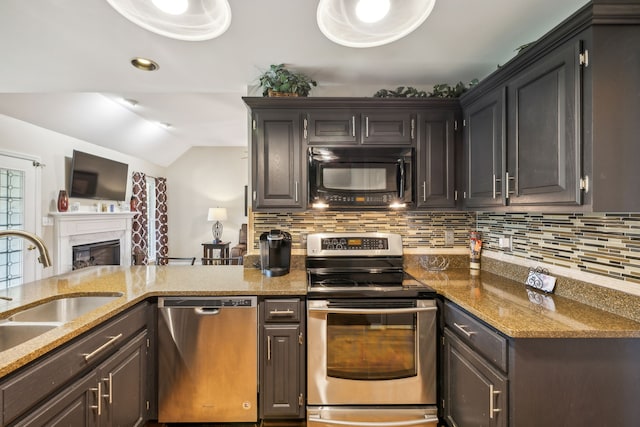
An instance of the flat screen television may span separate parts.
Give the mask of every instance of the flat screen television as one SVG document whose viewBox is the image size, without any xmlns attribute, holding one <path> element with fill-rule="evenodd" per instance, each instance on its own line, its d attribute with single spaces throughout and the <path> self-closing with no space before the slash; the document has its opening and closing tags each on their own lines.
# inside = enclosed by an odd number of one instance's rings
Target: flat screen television
<svg viewBox="0 0 640 427">
<path fill-rule="evenodd" d="M 108 200 L 119 201 L 124 201 L 126 191 L 128 176 L 128 165 L 123 163 L 75 150 L 74 149 L 71 167 L 71 176 L 69 189 L 70 197 Z"/>
</svg>

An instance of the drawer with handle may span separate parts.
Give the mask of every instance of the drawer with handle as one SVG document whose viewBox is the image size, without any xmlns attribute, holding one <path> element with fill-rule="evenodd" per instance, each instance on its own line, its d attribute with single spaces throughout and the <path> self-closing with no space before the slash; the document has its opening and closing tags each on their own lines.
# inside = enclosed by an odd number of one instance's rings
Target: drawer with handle
<svg viewBox="0 0 640 427">
<path fill-rule="evenodd" d="M 507 372 L 507 352 L 508 344 L 507 339 L 489 327 L 473 316 L 451 302 L 446 301 L 444 311 L 445 325 L 459 337 L 464 342 L 495 365 L 504 372 Z"/>
<path fill-rule="evenodd" d="M 289 298 L 287 299 L 268 299 L 263 302 L 264 306 L 264 310 L 265 322 L 281 322 L 296 323 L 300 322 L 301 309 L 300 298 Z"/>
</svg>

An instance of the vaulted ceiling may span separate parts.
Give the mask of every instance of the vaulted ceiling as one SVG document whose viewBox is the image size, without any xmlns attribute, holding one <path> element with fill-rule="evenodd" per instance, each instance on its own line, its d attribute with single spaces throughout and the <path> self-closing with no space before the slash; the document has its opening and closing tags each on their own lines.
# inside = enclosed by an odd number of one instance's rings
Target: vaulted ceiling
<svg viewBox="0 0 640 427">
<path fill-rule="evenodd" d="M 282 63 L 311 76 L 320 83 L 310 96 L 370 96 L 379 89 L 407 85 L 428 91 L 436 83 L 455 83 L 485 77 L 515 55 L 518 47 L 537 39 L 587 2 L 583 0 L 438 0 L 431 15 L 422 26 L 405 38 L 384 46 L 362 49 L 341 46 L 325 38 L 316 25 L 317 0 L 230 0 L 233 20 L 227 32 L 213 40 L 194 42 L 170 39 L 138 27 L 120 15 L 104 0 L 1 0 L 0 8 L 0 113 L 77 138 L 167 166 L 192 146 L 242 146 L 247 144 L 247 112 L 240 96 L 258 95 L 257 76 L 271 64 Z M 146 72 L 132 68 L 129 60 L 136 56 L 152 58 L 160 64 L 159 71 Z M 136 99 L 136 107 L 123 103 L 121 98 Z M 159 126 L 156 122 L 171 123 L 170 129 Z"/>
</svg>

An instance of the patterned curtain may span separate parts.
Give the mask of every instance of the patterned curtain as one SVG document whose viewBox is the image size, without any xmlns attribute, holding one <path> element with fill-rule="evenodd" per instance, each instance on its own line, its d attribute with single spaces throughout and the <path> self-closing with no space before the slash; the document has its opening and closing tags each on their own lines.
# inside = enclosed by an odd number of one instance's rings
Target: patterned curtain
<svg viewBox="0 0 640 427">
<path fill-rule="evenodd" d="M 146 177 L 144 173 L 140 172 L 134 172 L 132 176 L 133 183 L 132 188 L 132 195 L 136 204 L 136 213 L 134 216 L 132 226 L 132 253 L 135 264 L 148 264 L 147 251 L 147 214 L 146 191 Z"/>
<path fill-rule="evenodd" d="M 156 251 L 157 255 L 165 257 L 168 256 L 168 241 L 167 210 L 167 185 L 166 178 L 155 178 L 156 186 L 155 190 L 156 200 L 156 243 L 157 241 Z"/>
</svg>

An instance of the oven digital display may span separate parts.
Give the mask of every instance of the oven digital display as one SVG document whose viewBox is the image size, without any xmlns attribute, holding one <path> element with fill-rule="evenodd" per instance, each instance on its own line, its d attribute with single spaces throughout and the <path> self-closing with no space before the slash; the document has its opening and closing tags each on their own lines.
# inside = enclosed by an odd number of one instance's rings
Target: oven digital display
<svg viewBox="0 0 640 427">
<path fill-rule="evenodd" d="M 325 238 L 321 239 L 321 250 L 385 250 L 389 248 L 389 243 L 387 238 L 369 237 L 341 237 L 335 238 Z"/>
</svg>

